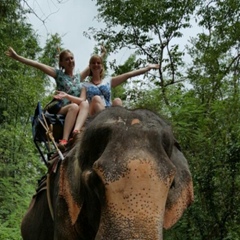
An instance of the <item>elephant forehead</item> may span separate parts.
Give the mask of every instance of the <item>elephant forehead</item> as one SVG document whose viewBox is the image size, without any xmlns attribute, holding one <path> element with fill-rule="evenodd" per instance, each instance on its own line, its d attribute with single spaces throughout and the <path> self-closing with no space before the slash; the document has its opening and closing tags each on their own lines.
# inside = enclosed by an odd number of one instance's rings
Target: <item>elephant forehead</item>
<svg viewBox="0 0 240 240">
<path fill-rule="evenodd" d="M 116 179 L 126 174 L 130 167 L 129 163 L 137 159 L 147 163 L 152 166 L 154 165 L 154 169 L 159 176 L 163 177 L 169 175 L 169 170 L 174 168 L 167 153 L 171 151 L 171 135 L 163 133 L 164 130 L 155 126 L 145 126 L 143 122 L 137 118 L 133 118 L 129 123 L 121 119 L 117 123 L 111 119 L 101 125 L 103 131 L 99 130 L 95 135 L 93 134 L 90 136 L 94 137 L 95 145 L 96 155 L 92 154 L 93 160 L 95 156 L 93 168 L 101 170 L 104 174 L 105 178 L 109 178 Z M 96 134 L 100 132 L 102 134 Z"/>
<path fill-rule="evenodd" d="M 113 117 L 109 119 L 108 119 L 104 122 L 103 123 L 103 124 L 111 126 L 113 123 L 113 125 L 119 123 L 121 123 L 125 125 L 129 124 L 130 125 L 140 124 L 143 122 L 138 118 L 134 118 L 129 121 L 129 122 L 128 124 L 128 119 L 124 119 L 119 116 L 116 118 L 117 117 Z"/>
</svg>

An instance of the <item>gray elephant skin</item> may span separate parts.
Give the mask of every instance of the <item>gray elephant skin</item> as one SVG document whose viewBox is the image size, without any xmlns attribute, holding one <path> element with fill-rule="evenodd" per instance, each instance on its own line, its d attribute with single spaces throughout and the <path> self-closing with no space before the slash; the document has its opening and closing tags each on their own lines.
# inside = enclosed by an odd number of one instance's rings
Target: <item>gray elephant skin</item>
<svg viewBox="0 0 240 240">
<path fill-rule="evenodd" d="M 161 117 L 151 111 L 143 109 L 129 110 L 119 107 L 112 107 L 101 112 L 89 123 L 81 137 L 76 142 L 74 146 L 67 154 L 64 160 L 60 163 L 56 172 L 50 175 L 50 193 L 54 215 L 54 221 L 51 216 L 48 205 L 46 191 L 42 191 L 33 198 L 29 208 L 22 221 L 21 228 L 23 240 L 89 240 L 93 239 L 115 240 L 140 239 L 159 240 L 163 238 L 163 228 L 168 229 L 174 225 L 181 217 L 186 209 L 193 201 L 193 188 L 192 179 L 188 164 L 173 134 L 170 124 Z"/>
</svg>

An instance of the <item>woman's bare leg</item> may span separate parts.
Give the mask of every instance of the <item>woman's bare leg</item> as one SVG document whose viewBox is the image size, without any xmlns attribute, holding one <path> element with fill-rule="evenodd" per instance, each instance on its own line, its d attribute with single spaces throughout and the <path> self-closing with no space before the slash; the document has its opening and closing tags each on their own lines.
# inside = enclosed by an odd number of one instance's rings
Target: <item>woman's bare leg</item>
<svg viewBox="0 0 240 240">
<path fill-rule="evenodd" d="M 77 104 L 73 103 L 70 104 L 65 106 L 61 108 L 58 114 L 61 114 L 66 115 L 64 125 L 63 135 L 63 139 L 68 140 L 70 134 L 74 126 L 78 112 L 79 112 L 79 106 Z"/>
<path fill-rule="evenodd" d="M 94 96 L 92 99 L 91 104 L 90 102 L 90 107 L 89 111 L 90 115 L 95 115 L 96 113 L 101 111 L 105 109 L 104 103 L 103 102 L 100 96 Z"/>
<path fill-rule="evenodd" d="M 122 100 L 119 98 L 115 98 L 112 102 L 112 106 L 122 106 L 123 104 L 122 105 Z"/>
<path fill-rule="evenodd" d="M 82 127 L 83 127 L 88 116 L 89 109 L 89 105 L 88 101 L 84 101 L 79 105 L 79 109 L 80 109 L 77 116 L 76 122 L 74 127 L 74 131 L 80 131 Z"/>
</svg>

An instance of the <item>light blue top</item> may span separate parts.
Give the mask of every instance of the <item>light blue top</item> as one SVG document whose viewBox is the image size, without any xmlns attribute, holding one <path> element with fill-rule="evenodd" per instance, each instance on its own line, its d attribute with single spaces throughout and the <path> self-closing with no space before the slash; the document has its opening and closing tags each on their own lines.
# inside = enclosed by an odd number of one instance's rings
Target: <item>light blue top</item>
<svg viewBox="0 0 240 240">
<path fill-rule="evenodd" d="M 83 87 L 87 88 L 86 89 L 86 93 L 87 99 L 88 100 L 90 104 L 91 102 L 93 97 L 97 95 L 101 97 L 105 105 L 105 107 L 110 107 L 112 103 L 111 102 L 111 78 L 104 78 L 100 84 L 98 85 L 96 85 L 90 82 L 87 82 L 83 83 Z"/>
</svg>

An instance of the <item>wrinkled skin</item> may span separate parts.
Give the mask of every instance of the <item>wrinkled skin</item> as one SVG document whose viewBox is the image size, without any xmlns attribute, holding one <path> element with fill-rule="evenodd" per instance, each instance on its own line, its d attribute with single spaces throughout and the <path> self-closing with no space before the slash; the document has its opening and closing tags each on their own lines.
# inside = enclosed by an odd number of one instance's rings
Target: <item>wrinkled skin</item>
<svg viewBox="0 0 240 240">
<path fill-rule="evenodd" d="M 52 240 L 54 231 L 53 226 L 53 221 L 49 210 L 47 200 L 46 193 L 45 189 L 38 194 L 38 195 L 33 197 L 28 210 L 23 219 L 21 227 L 22 236 L 24 240 L 39 239 Z"/>
<path fill-rule="evenodd" d="M 184 211 L 193 201 L 193 191 L 192 180 L 187 162 L 174 137 L 170 126 L 162 118 L 147 110 L 137 110 L 131 111 L 118 107 L 113 107 L 103 111 L 94 118 L 86 129 L 81 139 L 69 153 L 59 168 L 52 184 L 54 212 L 55 217 L 53 227 L 55 236 L 49 239 L 67 240 L 84 239 L 88 240 L 95 239 L 112 239 L 142 239 L 157 240 L 162 239 L 162 228 L 167 229 L 174 225 L 182 215 Z M 28 224 L 22 224 L 22 229 L 26 229 Z"/>
</svg>

